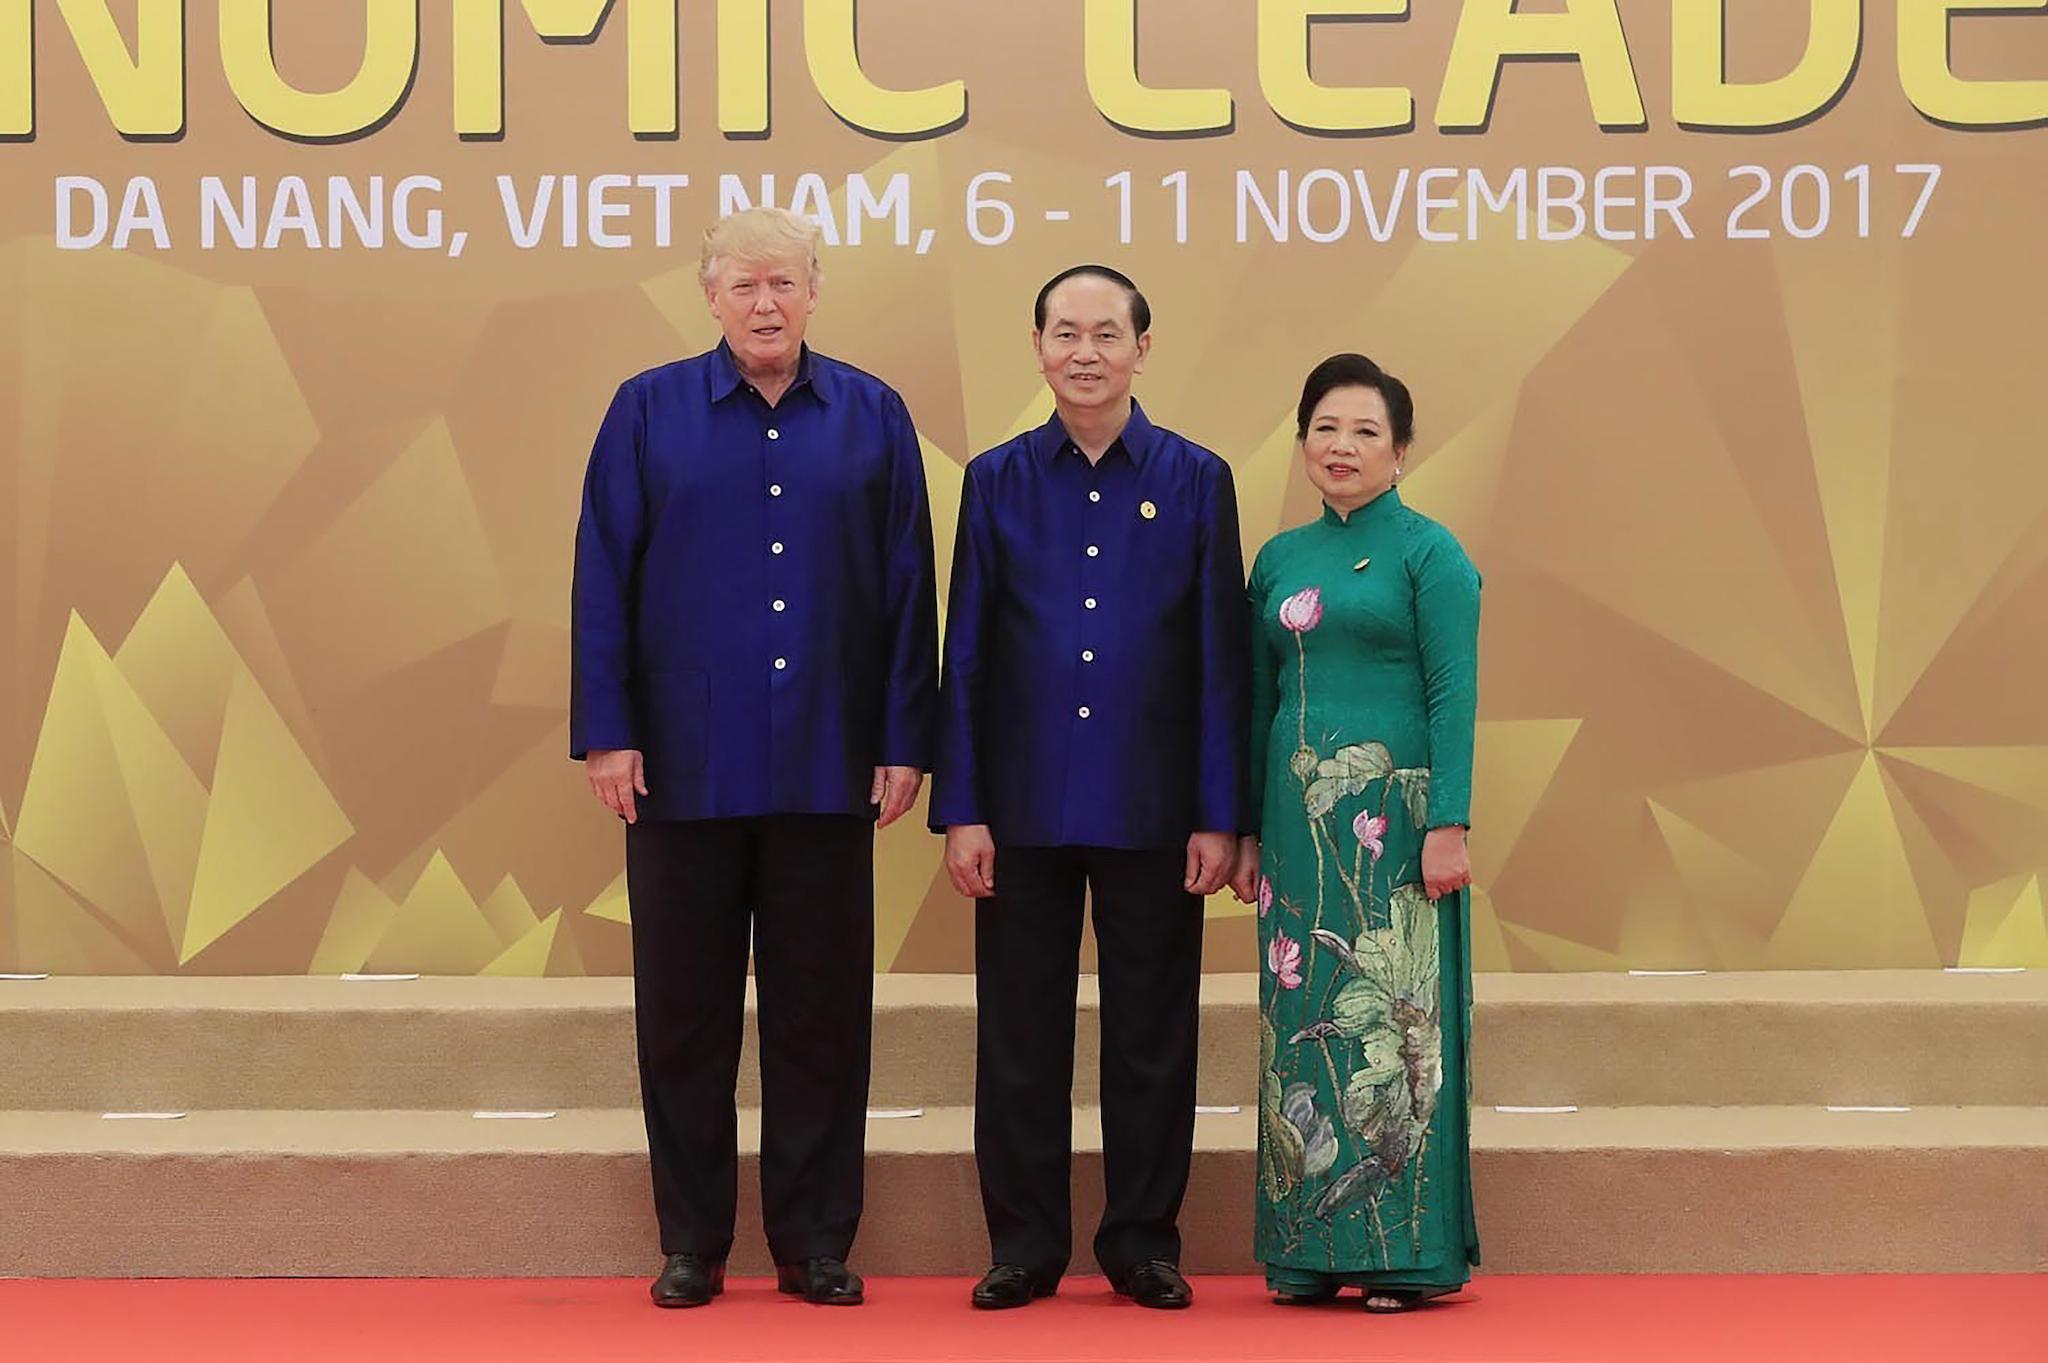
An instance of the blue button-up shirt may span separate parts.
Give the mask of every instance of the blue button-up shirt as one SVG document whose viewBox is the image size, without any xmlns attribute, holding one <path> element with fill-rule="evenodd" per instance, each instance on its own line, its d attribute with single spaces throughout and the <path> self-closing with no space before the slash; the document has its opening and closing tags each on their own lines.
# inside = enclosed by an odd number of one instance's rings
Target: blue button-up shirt
<svg viewBox="0 0 2048 1363">
<path fill-rule="evenodd" d="M 637 801 L 642 818 L 693 819 L 789 813 L 867 813 L 875 765 L 929 768 L 936 690 L 936 614 L 930 517 L 918 437 L 904 403 L 893 389 L 858 369 L 805 350 L 795 383 L 773 408 L 742 378 L 723 343 L 715 351 L 645 372 L 621 385 L 600 428 L 589 464 L 576 546 L 572 636 L 571 757 L 593 749 L 641 749 L 649 794 Z"/>
<path fill-rule="evenodd" d="M 948 606 L 938 759 L 931 803 L 932 827 L 987 823 L 999 845 L 1084 845 L 1143 849 L 1179 846 L 1195 831 L 1234 831 L 1247 826 L 1248 647 L 1237 509 L 1230 467 L 1216 455 L 1150 422 L 1136 405 L 1121 437 L 1096 465 L 1075 448 L 1058 420 L 976 458 L 967 468 Z"/>
</svg>

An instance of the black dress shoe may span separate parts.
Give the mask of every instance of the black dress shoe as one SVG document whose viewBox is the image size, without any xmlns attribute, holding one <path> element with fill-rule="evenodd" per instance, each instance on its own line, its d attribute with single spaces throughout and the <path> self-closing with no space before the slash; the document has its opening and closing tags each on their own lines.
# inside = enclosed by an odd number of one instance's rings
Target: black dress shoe
<svg viewBox="0 0 2048 1363">
<path fill-rule="evenodd" d="M 981 1309 L 1009 1309 L 1024 1306 L 1037 1299 L 1054 1295 L 1058 1284 L 1035 1276 L 1020 1266 L 1008 1264 L 995 1264 L 977 1283 L 971 1294 L 972 1306 Z"/>
<path fill-rule="evenodd" d="M 860 1305 L 864 1299 L 864 1284 L 859 1276 L 851 1272 L 841 1259 L 817 1256 L 794 1264 L 778 1266 L 778 1290 L 784 1294 L 800 1295 L 813 1304 L 839 1306 Z"/>
<path fill-rule="evenodd" d="M 1112 1280 L 1113 1289 L 1120 1295 L 1129 1297 L 1139 1306 L 1155 1309 L 1182 1309 L 1192 1305 L 1192 1289 L 1175 1265 L 1163 1260 L 1148 1260 L 1138 1265 L 1126 1275 Z"/>
<path fill-rule="evenodd" d="M 666 1308 L 685 1308 L 707 1305 L 724 1290 L 725 1265 L 696 1255 L 677 1253 L 666 1256 L 662 1271 L 649 1289 L 655 1305 Z"/>
</svg>

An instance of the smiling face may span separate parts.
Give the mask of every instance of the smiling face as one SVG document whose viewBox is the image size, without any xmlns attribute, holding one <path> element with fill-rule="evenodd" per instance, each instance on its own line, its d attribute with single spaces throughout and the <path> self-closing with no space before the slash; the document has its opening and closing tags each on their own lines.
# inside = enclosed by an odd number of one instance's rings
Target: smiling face
<svg viewBox="0 0 2048 1363">
<path fill-rule="evenodd" d="M 1356 385 L 1336 387 L 1322 397 L 1312 413 L 1301 446 L 1308 478 L 1332 508 L 1347 513 L 1379 496 L 1393 485 L 1408 447 L 1396 443 L 1385 399 L 1377 389 Z"/>
<path fill-rule="evenodd" d="M 1151 337 L 1136 334 L 1129 291 L 1115 281 L 1085 274 L 1064 280 L 1046 299 L 1044 328 L 1033 333 L 1039 366 L 1059 405 L 1068 411 L 1095 411 L 1112 407 L 1128 399 L 1135 374 L 1142 372 Z"/>
<path fill-rule="evenodd" d="M 809 318 L 817 306 L 817 285 L 807 260 L 792 258 L 761 260 L 728 258 L 719 260 L 705 289 L 707 301 L 743 371 L 751 373 L 772 373 L 794 370 Z"/>
</svg>

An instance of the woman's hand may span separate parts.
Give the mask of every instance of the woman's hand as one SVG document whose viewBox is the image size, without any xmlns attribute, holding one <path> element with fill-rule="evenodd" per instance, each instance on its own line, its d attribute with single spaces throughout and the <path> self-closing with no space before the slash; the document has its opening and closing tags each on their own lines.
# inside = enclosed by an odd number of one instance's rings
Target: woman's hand
<svg viewBox="0 0 2048 1363">
<path fill-rule="evenodd" d="M 1422 853 L 1422 873 L 1427 896 L 1432 901 L 1470 886 L 1472 882 L 1465 827 L 1447 826 L 1431 829 L 1426 835 Z"/>
</svg>

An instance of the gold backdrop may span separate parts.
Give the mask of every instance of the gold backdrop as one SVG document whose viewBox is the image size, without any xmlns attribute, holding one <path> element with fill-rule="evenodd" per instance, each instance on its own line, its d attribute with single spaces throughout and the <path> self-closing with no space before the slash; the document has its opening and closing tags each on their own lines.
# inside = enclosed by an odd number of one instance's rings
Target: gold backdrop
<svg viewBox="0 0 2048 1363">
<path fill-rule="evenodd" d="M 502 97 L 473 42 L 458 93 L 451 14 L 497 13 L 468 0 L 420 5 L 413 68 L 373 127 L 324 133 L 245 110 L 255 7 L 226 0 L 127 2 L 0 2 L 0 336 L 0 971 L 618 973 L 628 966 L 620 833 L 566 760 L 568 570 L 581 472 L 597 419 L 618 380 L 716 340 L 695 281 L 695 239 L 731 173 L 757 198 L 766 172 L 850 237 L 848 175 L 905 186 L 909 246 L 882 219 L 829 253 L 814 343 L 896 384 L 920 424 L 943 566 L 965 460 L 1047 412 L 1027 342 L 1030 297 L 1053 269 L 1100 258 L 1133 272 L 1156 306 L 1155 350 L 1139 391 L 1153 415 L 1224 453 L 1236 467 L 1248 550 L 1317 509 L 1291 447 L 1291 406 L 1306 368 L 1332 350 L 1363 349 L 1411 381 L 1421 421 L 1409 499 L 1456 531 L 1487 576 L 1474 830 L 1476 959 L 1489 970 L 2048 965 L 2042 882 L 2048 857 L 2048 469 L 2041 418 L 2048 289 L 2048 14 L 1964 15 L 1900 47 L 1900 6 L 1867 3 L 1847 88 L 1820 112 L 1756 134 L 1680 125 L 1672 15 L 1701 6 L 1621 0 L 1627 43 L 1600 60 L 1507 62 L 1488 116 L 1443 87 L 1459 29 L 1507 0 L 1420 0 L 1406 20 L 1313 25 L 1313 74 L 1328 85 L 1411 88 L 1414 128 L 1332 137 L 1283 120 L 1266 94 L 1252 0 L 1143 0 L 1136 67 L 1150 88 L 1229 90 L 1224 129 L 1161 137 L 1127 127 L 1133 91 L 1090 76 L 1115 75 L 1119 0 L 867 0 L 857 15 L 866 78 L 897 90 L 966 82 L 965 122 L 925 135 L 864 130 L 826 105 L 853 58 L 827 49 L 851 2 L 767 5 L 768 88 L 744 77 L 759 1 L 681 3 L 673 136 L 662 135 L 661 4 L 628 0 L 590 42 L 542 42 L 520 5 L 505 5 Z M 919 813 L 880 838 L 878 969 L 970 970 L 972 916 L 947 886 Z M 1472 169 L 1495 191 L 1545 167 L 1681 167 L 1695 183 L 1684 236 L 1668 217 L 1645 239 L 1642 176 L 1612 178 L 1608 236 L 1474 202 Z M 661 248 L 649 188 L 618 190 L 633 246 L 564 245 L 560 222 L 518 246 L 496 180 L 509 175 L 521 220 L 547 176 L 688 175 Z M 357 1 L 274 5 L 281 77 L 306 92 L 346 88 L 364 64 L 366 27 L 415 10 Z M 331 239 L 328 179 L 434 177 L 439 246 Z M 1770 82 L 1808 51 L 1806 5 L 1737 0 L 1727 6 L 1729 81 Z M 1978 123 L 1917 109 L 1909 73 L 1929 66 L 1993 85 Z M 1227 897 L 1210 906 L 1209 968 L 1253 969 L 1253 921 Z M 970 233 L 969 184 L 1009 205 L 1009 240 L 983 246 Z M 202 176 L 255 215 L 202 240 Z M 1599 37 L 1602 4 L 1524 3 Z M 1160 118 L 1214 119 L 1215 96 L 1166 97 Z M 284 176 L 304 177 L 312 213 L 275 212 Z M 1611 74 L 1618 49 L 1644 106 L 1637 129 Z M 1131 244 L 1120 241 L 1118 173 L 1130 172 Z M 1006 210 L 986 205 L 971 226 L 997 236 Z"/>
</svg>

